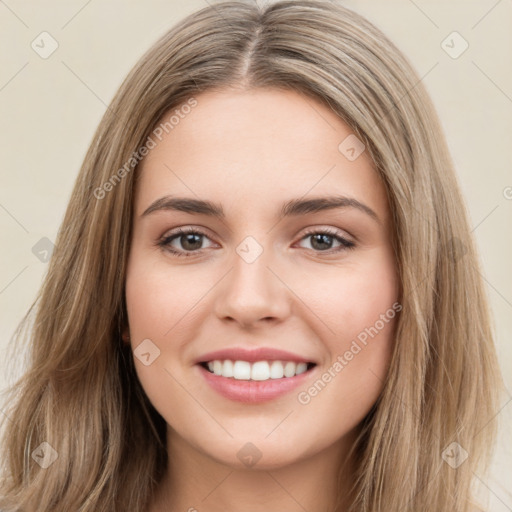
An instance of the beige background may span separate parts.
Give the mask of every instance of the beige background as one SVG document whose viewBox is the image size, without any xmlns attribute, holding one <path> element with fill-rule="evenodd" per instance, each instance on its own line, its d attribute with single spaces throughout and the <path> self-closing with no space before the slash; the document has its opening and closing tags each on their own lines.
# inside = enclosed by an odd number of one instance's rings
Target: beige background
<svg viewBox="0 0 512 512">
<path fill-rule="evenodd" d="M 0 198 L 1 256 L 0 275 L 0 350 L 5 354 L 15 327 L 35 297 L 47 267 L 31 250 L 43 236 L 54 242 L 78 170 L 96 127 L 121 81 L 145 50 L 172 25 L 187 14 L 210 3 L 205 0 L 153 0 L 147 1 L 85 0 L 33 2 L 17 0 L 0 0 L 0 43 L 1 47 L 0 92 L 2 156 Z M 483 272 L 495 318 L 498 350 L 508 391 L 502 398 L 502 408 L 497 414 L 508 431 L 502 430 L 491 478 L 484 482 L 489 491 L 489 510 L 496 512 L 512 511 L 512 495 L 505 491 L 512 489 L 512 378 L 512 265 L 512 153 L 510 149 L 512 130 L 512 2 L 507 0 L 450 1 L 404 0 L 350 0 L 342 3 L 365 15 L 386 33 L 409 57 L 432 96 L 441 117 L 470 213 L 473 230 L 481 253 Z M 41 58 L 30 45 L 44 30 L 58 42 L 58 49 L 46 59 Z M 470 46 L 456 59 L 448 56 L 441 43 L 456 30 Z M 0 387 L 4 388 L 22 369 L 21 352 L 17 361 L 1 357 Z M 447 42 L 458 50 L 462 41 Z"/>
</svg>

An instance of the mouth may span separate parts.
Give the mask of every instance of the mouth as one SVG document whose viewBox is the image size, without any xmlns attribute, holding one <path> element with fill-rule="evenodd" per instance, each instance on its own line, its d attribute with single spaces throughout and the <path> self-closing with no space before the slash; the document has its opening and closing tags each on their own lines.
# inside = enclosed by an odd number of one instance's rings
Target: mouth
<svg viewBox="0 0 512 512">
<path fill-rule="evenodd" d="M 275 360 L 265 360 L 252 362 L 243 360 L 238 360 L 234 361 L 229 359 L 221 360 L 217 359 L 215 360 L 200 362 L 200 366 L 212 374 L 222 377 L 236 380 L 255 381 L 264 381 L 282 379 L 288 379 L 302 374 L 311 370 L 316 364 L 312 362 L 302 362 Z"/>
<path fill-rule="evenodd" d="M 283 360 L 267 360 L 253 361 L 221 359 L 198 362 L 195 366 L 211 389 L 226 399 L 247 404 L 255 404 L 267 402 L 290 393 L 295 388 L 306 383 L 316 372 L 317 364 L 312 362 L 299 362 Z"/>
</svg>

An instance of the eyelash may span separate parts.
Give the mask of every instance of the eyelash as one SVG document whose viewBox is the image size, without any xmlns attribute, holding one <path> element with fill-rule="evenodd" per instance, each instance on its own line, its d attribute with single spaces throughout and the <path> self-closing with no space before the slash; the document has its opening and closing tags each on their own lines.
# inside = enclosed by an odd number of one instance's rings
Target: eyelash
<svg viewBox="0 0 512 512">
<path fill-rule="evenodd" d="M 189 251 L 178 251 L 170 248 L 170 243 L 175 239 L 183 235 L 194 234 L 209 238 L 206 234 L 194 228 L 178 228 L 175 232 L 169 235 L 162 237 L 157 243 L 158 246 L 176 256 L 181 257 L 189 257 L 200 254 L 201 250 Z M 310 249 L 319 254 L 323 253 L 328 255 L 352 249 L 355 247 L 355 243 L 350 241 L 345 238 L 340 236 L 337 232 L 327 228 L 319 230 L 310 230 L 305 233 L 301 240 L 313 235 L 327 235 L 335 239 L 342 245 L 336 249 L 332 249 L 323 251 L 315 251 L 314 249 Z"/>
</svg>

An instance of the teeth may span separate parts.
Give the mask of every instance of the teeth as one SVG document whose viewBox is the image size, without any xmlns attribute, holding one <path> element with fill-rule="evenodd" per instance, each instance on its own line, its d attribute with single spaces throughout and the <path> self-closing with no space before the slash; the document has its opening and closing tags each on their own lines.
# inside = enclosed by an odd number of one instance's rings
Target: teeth
<svg viewBox="0 0 512 512">
<path fill-rule="evenodd" d="M 225 377 L 233 377 L 234 375 L 233 362 L 229 360 L 225 360 L 222 367 L 222 375 Z"/>
<path fill-rule="evenodd" d="M 260 361 L 252 364 L 251 371 L 251 380 L 259 380 L 261 381 L 270 379 L 270 367 L 267 361 Z"/>
<path fill-rule="evenodd" d="M 213 373 L 217 375 L 222 375 L 222 362 L 218 360 L 215 360 L 213 366 Z"/>
<path fill-rule="evenodd" d="M 244 361 L 235 361 L 233 368 L 233 377 L 238 380 L 249 380 L 251 376 L 251 363 Z"/>
<path fill-rule="evenodd" d="M 252 363 L 246 361 L 214 360 L 207 363 L 208 370 L 216 375 L 231 378 L 238 380 L 248 380 L 263 381 L 271 379 L 289 378 L 304 373 L 307 369 L 307 363 L 297 363 L 290 361 L 259 361 Z"/>
<path fill-rule="evenodd" d="M 282 378 L 284 375 L 284 371 L 282 363 L 279 361 L 273 361 L 270 367 L 270 377 L 273 379 Z"/>
<path fill-rule="evenodd" d="M 293 377 L 295 374 L 296 367 L 296 363 L 292 362 L 286 362 L 285 366 L 284 367 L 284 376 L 287 377 Z"/>
<path fill-rule="evenodd" d="M 296 369 L 296 375 L 298 375 L 305 372 L 307 369 L 307 363 L 298 363 Z"/>
</svg>

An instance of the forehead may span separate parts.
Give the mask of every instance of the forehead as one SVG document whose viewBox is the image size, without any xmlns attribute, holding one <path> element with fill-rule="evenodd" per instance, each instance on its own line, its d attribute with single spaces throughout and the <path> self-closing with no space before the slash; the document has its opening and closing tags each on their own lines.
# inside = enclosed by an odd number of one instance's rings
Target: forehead
<svg viewBox="0 0 512 512">
<path fill-rule="evenodd" d="M 197 103 L 193 108 L 169 112 L 161 119 L 165 122 L 175 112 L 174 123 L 155 140 L 156 145 L 142 161 L 139 173 L 136 208 L 139 213 L 152 201 L 165 194 L 196 196 L 221 202 L 262 208 L 274 201 L 281 203 L 283 198 L 301 197 L 307 194 L 318 195 L 337 193 L 363 199 L 386 218 L 387 206 L 384 188 L 367 152 L 350 161 L 343 151 L 346 141 L 356 140 L 352 129 L 323 103 L 294 91 L 271 89 L 257 89 L 248 91 L 210 91 L 194 97 Z"/>
</svg>

